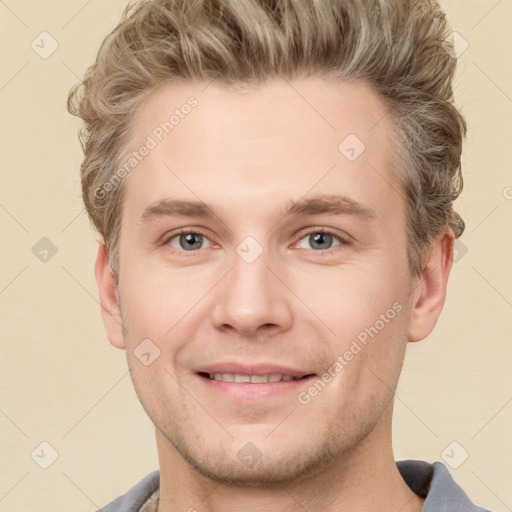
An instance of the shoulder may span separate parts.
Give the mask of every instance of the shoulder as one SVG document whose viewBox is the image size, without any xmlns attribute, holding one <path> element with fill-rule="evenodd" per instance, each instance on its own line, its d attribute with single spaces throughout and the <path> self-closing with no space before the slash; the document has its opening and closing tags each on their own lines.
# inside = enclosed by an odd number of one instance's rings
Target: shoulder
<svg viewBox="0 0 512 512">
<path fill-rule="evenodd" d="M 411 490 L 423 498 L 425 498 L 425 502 L 421 512 L 491 512 L 474 504 L 473 504 L 463 490 L 454 480 L 445 465 L 438 461 L 431 464 L 425 461 L 416 460 L 397 461 L 397 467 L 402 477 Z M 97 512 L 138 512 L 144 504 L 159 487 L 159 471 L 154 471 L 141 480 L 124 494 L 120 496 Z"/>
<path fill-rule="evenodd" d="M 101 508 L 98 512 L 138 512 L 143 505 L 159 487 L 159 471 L 154 471 L 145 477 L 126 492 L 107 505 Z"/>
<path fill-rule="evenodd" d="M 404 480 L 413 492 L 426 499 L 421 512 L 490 512 L 486 509 L 484 509 L 472 503 L 469 498 L 459 485 L 455 482 L 446 466 L 442 463 L 437 461 L 432 464 L 419 460 L 407 460 L 397 462 L 397 466 Z"/>
</svg>

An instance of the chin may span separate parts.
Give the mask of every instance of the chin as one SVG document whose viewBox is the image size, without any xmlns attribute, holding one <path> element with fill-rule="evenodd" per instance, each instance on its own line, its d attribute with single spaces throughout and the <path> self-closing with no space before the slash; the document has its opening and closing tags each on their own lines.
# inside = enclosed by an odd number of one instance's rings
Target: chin
<svg viewBox="0 0 512 512">
<path fill-rule="evenodd" d="M 313 437 L 311 429 L 302 437 L 294 430 L 294 437 L 282 435 L 277 437 L 268 424 L 264 424 L 264 433 L 256 426 L 241 426 L 233 437 L 225 438 L 223 444 L 219 438 L 211 439 L 211 433 L 204 433 L 204 438 L 197 432 L 168 435 L 164 433 L 166 439 L 189 465 L 199 474 L 217 483 L 222 484 L 259 488 L 279 487 L 309 479 L 317 473 L 327 470 L 334 460 L 347 451 L 346 444 L 351 445 L 343 435 L 338 432 L 323 433 L 316 431 L 317 437 Z"/>
</svg>

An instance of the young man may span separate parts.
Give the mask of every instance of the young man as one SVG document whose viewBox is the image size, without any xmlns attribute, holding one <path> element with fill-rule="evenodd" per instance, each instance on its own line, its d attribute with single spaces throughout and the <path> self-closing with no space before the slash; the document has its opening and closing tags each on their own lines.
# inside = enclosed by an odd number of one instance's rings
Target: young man
<svg viewBox="0 0 512 512">
<path fill-rule="evenodd" d="M 443 306 L 454 241 L 465 227 L 451 205 L 461 191 L 460 154 L 466 124 L 451 102 L 455 62 L 444 49 L 449 28 L 437 3 L 427 0 L 155 0 L 137 3 L 126 10 L 118 27 L 107 37 L 83 83 L 70 91 L 69 110 L 84 119 L 82 181 L 84 202 L 100 237 L 96 273 L 104 321 L 111 344 L 125 350 L 135 390 L 155 426 L 160 468 L 102 510 L 107 511 L 308 511 L 457 512 L 483 511 L 471 503 L 441 462 L 395 461 L 391 444 L 393 398 L 407 343 L 424 339 L 433 330 Z"/>
</svg>

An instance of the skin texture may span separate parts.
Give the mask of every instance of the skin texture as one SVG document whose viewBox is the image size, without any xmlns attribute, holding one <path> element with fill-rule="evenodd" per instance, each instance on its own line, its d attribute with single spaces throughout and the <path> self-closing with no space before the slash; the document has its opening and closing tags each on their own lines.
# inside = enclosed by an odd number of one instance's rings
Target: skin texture
<svg viewBox="0 0 512 512">
<path fill-rule="evenodd" d="M 311 76 L 289 82 L 277 80 L 235 91 L 216 84 L 171 84 L 152 95 L 133 120 L 132 150 L 140 147 L 155 128 L 192 95 L 199 103 L 126 177 L 120 244 L 120 277 L 117 285 L 108 267 L 108 255 L 100 239 L 96 270 L 104 321 L 111 344 L 125 349 L 134 385 L 143 406 L 155 425 L 161 473 L 160 512 L 195 508 L 202 511 L 264 511 L 326 510 L 419 511 L 423 501 L 409 490 L 396 469 L 391 446 L 392 402 L 407 343 L 425 338 L 434 327 L 443 306 L 451 263 L 453 234 L 448 228 L 433 244 L 421 274 L 413 277 L 408 271 L 405 203 L 396 176 L 396 161 L 390 149 L 391 120 L 378 96 L 363 82 L 342 83 Z M 346 352 L 359 334 L 375 324 L 395 304 L 401 308 L 306 405 L 298 400 L 298 391 L 308 391 L 312 381 L 274 396 L 238 398 L 217 392 L 197 372 L 199 367 L 218 362 L 273 363 L 322 376 Z M 328 195 L 342 195 L 373 211 L 373 218 L 327 212 L 303 215 L 284 215 L 291 203 Z M 151 215 L 142 220 L 145 209 L 168 199 L 205 202 L 215 213 L 209 218 L 186 215 Z M 337 148 L 348 134 L 356 134 L 367 148 L 355 161 L 349 161 Z M 236 249 L 250 235 L 264 251 L 251 263 L 245 262 Z M 147 338 L 161 353 L 147 367 L 135 356 L 138 345 Z M 205 236 L 195 251 L 183 250 L 178 231 L 182 227 Z M 308 236 L 323 229 L 340 238 L 327 239 L 319 249 Z M 255 458 L 250 465 L 238 455 L 244 446 Z"/>
</svg>

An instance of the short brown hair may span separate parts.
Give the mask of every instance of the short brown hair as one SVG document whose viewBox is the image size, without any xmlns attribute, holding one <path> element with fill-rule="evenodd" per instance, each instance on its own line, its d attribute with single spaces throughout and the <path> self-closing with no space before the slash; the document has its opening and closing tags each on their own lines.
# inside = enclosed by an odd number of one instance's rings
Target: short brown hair
<svg viewBox="0 0 512 512">
<path fill-rule="evenodd" d="M 68 97 L 68 111 L 84 120 L 80 140 L 84 153 L 81 171 L 83 199 L 90 219 L 107 244 L 112 271 L 118 276 L 118 249 L 124 188 L 122 182 L 108 194 L 98 194 L 112 178 L 121 161 L 131 128 L 130 121 L 145 99 L 163 84 L 181 81 L 215 81 L 231 86 L 263 82 L 270 78 L 315 75 L 342 80 L 360 79 L 366 81 L 387 105 L 396 129 L 393 139 L 400 156 L 401 178 L 408 209 L 408 258 L 411 271 L 417 273 L 421 270 L 422 256 L 435 238 L 449 225 L 459 237 L 464 229 L 464 221 L 453 209 L 453 202 L 462 190 L 460 159 L 466 128 L 465 121 L 453 104 L 452 82 L 457 61 L 444 50 L 449 32 L 444 13 L 434 0 L 139 0 L 127 5 L 118 25 L 104 40 L 94 64 L 88 68 L 83 81 L 72 88 Z"/>
</svg>

